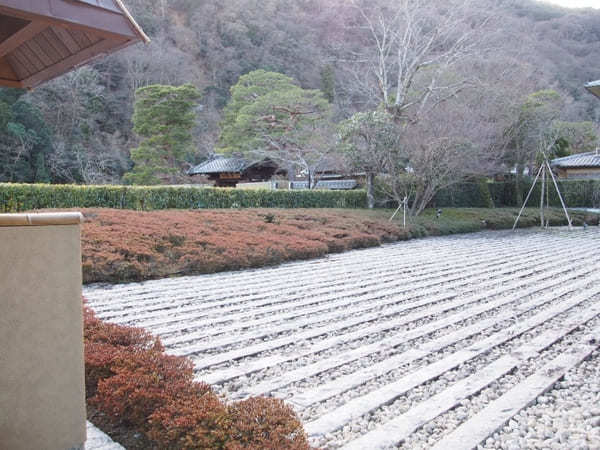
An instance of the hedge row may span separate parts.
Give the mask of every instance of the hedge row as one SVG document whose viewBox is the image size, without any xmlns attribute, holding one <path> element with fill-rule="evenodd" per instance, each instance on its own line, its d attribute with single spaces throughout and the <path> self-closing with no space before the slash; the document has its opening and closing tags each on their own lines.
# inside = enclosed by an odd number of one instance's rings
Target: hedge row
<svg viewBox="0 0 600 450">
<path fill-rule="evenodd" d="M 364 190 L 341 191 L 313 190 L 246 190 L 214 188 L 176 187 L 87 186 L 32 184 L 0 184 L 0 212 L 13 212 L 49 208 L 107 208 L 141 210 L 182 209 L 259 208 L 364 208 L 366 204 L 366 194 Z M 520 206 L 514 182 L 488 182 L 481 180 L 476 182 L 460 183 L 438 192 L 431 204 L 435 207 L 509 207 Z M 600 180 L 559 181 L 559 186 L 568 207 L 600 207 Z M 528 205 L 533 206 L 539 204 L 541 183 L 537 183 Z M 558 207 L 560 203 L 554 187 L 550 186 L 550 205 Z M 521 195 L 526 196 L 532 181 L 526 178 L 523 182 Z"/>
<path fill-rule="evenodd" d="M 52 208 L 78 208 L 95 207 L 140 210 L 180 209 L 251 208 L 362 208 L 366 206 L 366 192 L 361 190 L 349 191 L 304 190 L 300 191 L 276 190 L 245 190 L 214 188 L 176 187 L 87 186 L 32 184 L 0 184 L 0 212 L 16 212 L 35 209 Z"/>
<path fill-rule="evenodd" d="M 433 201 L 433 207 L 512 207 L 521 206 L 521 202 L 517 197 L 516 187 L 514 181 L 509 182 L 496 182 L 492 183 L 482 182 L 461 183 L 438 192 Z M 578 180 L 568 181 L 564 180 L 558 182 L 561 193 L 568 207 L 585 207 L 596 208 L 600 207 L 600 180 Z M 535 187 L 528 202 L 528 206 L 534 206 L 539 205 L 541 192 L 541 185 L 539 181 Z M 560 200 L 553 185 L 549 185 L 550 206 L 561 207 Z M 521 186 L 522 198 L 525 199 L 533 180 L 525 177 Z"/>
<path fill-rule="evenodd" d="M 576 181 L 559 181 L 558 185 L 564 200 L 568 207 L 591 207 L 596 208 L 600 207 L 600 180 L 578 180 Z M 490 184 L 490 189 L 495 206 L 521 206 L 517 198 L 516 188 L 514 182 L 505 182 L 503 183 L 494 183 Z M 550 206 L 560 207 L 561 203 L 552 181 L 547 190 L 550 202 Z M 528 202 L 528 206 L 534 206 L 539 205 L 541 192 L 541 183 L 537 182 L 535 187 Z M 532 179 L 526 178 L 521 187 L 523 201 L 531 187 Z"/>
<path fill-rule="evenodd" d="M 84 306 L 85 377 L 87 402 L 101 414 L 94 414 L 95 421 L 112 429 L 111 425 L 117 427 L 122 438 L 135 435 L 135 444 L 128 443 L 127 448 L 154 448 L 178 450 L 208 449 L 238 450 L 243 449 L 260 450 L 267 449 L 310 450 L 307 437 L 297 416 L 281 399 L 257 397 L 227 404 L 223 402 L 207 383 L 194 381 L 193 363 L 189 358 L 167 355 L 159 339 L 139 328 L 111 324 L 98 319 L 89 307 Z"/>
<path fill-rule="evenodd" d="M 461 183 L 442 190 L 437 193 L 432 203 L 436 207 L 468 207 L 491 208 L 495 206 L 487 181 L 483 179 L 477 182 Z"/>
</svg>

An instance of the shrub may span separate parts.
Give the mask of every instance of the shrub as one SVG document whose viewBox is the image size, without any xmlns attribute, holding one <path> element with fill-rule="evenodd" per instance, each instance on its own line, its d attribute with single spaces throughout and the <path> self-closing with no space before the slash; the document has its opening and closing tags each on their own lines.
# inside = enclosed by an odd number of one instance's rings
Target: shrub
<svg viewBox="0 0 600 450">
<path fill-rule="evenodd" d="M 158 350 L 151 349 L 119 355 L 117 362 L 113 362 L 112 369 L 115 375 L 99 381 L 96 396 L 91 399 L 92 404 L 105 413 L 116 422 L 124 422 L 144 431 L 148 431 L 149 424 L 148 419 L 157 410 L 171 403 L 187 398 L 196 399 L 210 391 L 210 387 L 203 383 L 193 382 L 193 364 L 186 358 L 168 355 Z"/>
<path fill-rule="evenodd" d="M 245 449 L 308 449 L 307 437 L 299 423 L 296 415 L 293 410 L 280 399 L 256 397 L 235 403 L 229 407 L 231 418 L 231 440 L 227 446 L 229 450 Z"/>
<path fill-rule="evenodd" d="M 318 257 L 331 252 L 378 245 L 382 241 L 396 240 L 401 231 L 396 225 L 385 220 L 366 220 L 357 211 L 339 210 L 255 210 L 163 211 L 143 212 L 101 209 L 97 210 L 83 210 L 87 220 L 82 227 L 83 278 L 86 283 L 101 281 L 128 281 L 171 276 L 175 274 L 205 273 L 276 264 L 285 261 Z"/>
<path fill-rule="evenodd" d="M 85 350 L 84 354 L 85 366 L 86 397 L 91 397 L 95 395 L 99 381 L 115 375 L 115 368 L 121 359 L 127 358 L 130 353 L 150 349 L 162 352 L 162 346 L 159 340 L 154 338 L 145 330 L 138 328 L 121 326 L 104 322 L 96 318 L 91 308 L 84 305 L 84 336 Z"/>
<path fill-rule="evenodd" d="M 150 428 L 148 436 L 165 449 L 215 449 L 224 448 L 226 443 L 230 438 L 230 420 L 227 408 L 212 392 L 207 392 L 198 397 L 181 399 L 167 404 L 153 413 L 150 417 Z"/>
<path fill-rule="evenodd" d="M 227 406 L 218 398 L 209 385 L 194 381 L 193 363 L 188 358 L 166 355 L 160 341 L 142 329 L 106 323 L 98 319 L 90 308 L 84 305 L 84 329 L 87 397 L 89 404 L 93 406 L 115 425 L 146 434 L 157 448 L 172 449 L 238 449 L 242 448 L 265 449 L 308 449 L 305 433 L 292 409 L 278 399 L 254 398 Z"/>
<path fill-rule="evenodd" d="M 488 183 L 480 180 L 476 183 L 461 183 L 439 192 L 432 203 L 437 207 L 517 207 L 522 206 L 517 201 L 515 185 L 515 181 Z M 558 183 L 567 207 L 600 207 L 600 180 L 562 180 Z M 534 206 L 539 205 L 541 192 L 541 182 L 537 182 L 527 206 Z M 561 206 L 558 196 L 551 180 L 546 181 L 550 183 L 549 188 L 550 206 L 557 207 Z M 534 179 L 527 177 L 522 180 L 523 199 L 527 194 Z"/>
<path fill-rule="evenodd" d="M 595 208 L 600 207 L 600 180 L 562 180 L 557 183 L 567 207 L 591 207 Z M 494 202 L 496 206 L 521 206 L 516 200 L 515 181 L 491 183 L 490 188 Z M 547 180 L 549 187 L 548 191 L 550 202 L 550 206 L 557 207 L 561 206 L 560 200 L 557 194 L 554 186 L 552 180 Z M 541 193 L 541 182 L 538 181 L 534 189 L 528 202 L 528 206 L 535 206 L 539 205 Z M 524 200 L 534 179 L 528 178 L 523 179 L 523 198 Z"/>
</svg>

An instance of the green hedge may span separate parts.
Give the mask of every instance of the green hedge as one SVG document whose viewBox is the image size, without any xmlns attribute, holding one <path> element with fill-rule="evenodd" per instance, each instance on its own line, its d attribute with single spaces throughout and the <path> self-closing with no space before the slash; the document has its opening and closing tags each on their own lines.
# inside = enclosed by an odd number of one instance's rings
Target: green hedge
<svg viewBox="0 0 600 450">
<path fill-rule="evenodd" d="M 246 190 L 211 188 L 179 187 L 86 186 L 34 184 L 0 184 L 0 212 L 13 212 L 49 208 L 75 208 L 98 207 L 141 210 L 178 209 L 271 207 L 276 208 L 364 208 L 366 204 L 366 194 L 364 190 L 342 191 L 312 190 Z M 498 182 L 490 183 L 483 181 L 461 183 L 438 192 L 431 205 L 437 207 L 518 207 L 514 182 Z M 559 181 L 560 187 L 568 207 L 600 207 L 600 180 Z M 535 206 L 539 204 L 541 184 L 538 183 L 527 206 Z M 552 185 L 550 191 L 550 206 L 559 207 L 560 202 Z M 523 185 L 523 197 L 527 194 L 532 180 L 525 179 Z"/>
<path fill-rule="evenodd" d="M 495 205 L 489 187 L 489 183 L 483 179 L 476 182 L 470 182 L 460 183 L 439 191 L 432 202 L 432 206 L 437 207 L 470 207 L 493 208 Z"/>
<path fill-rule="evenodd" d="M 564 200 L 568 207 L 591 207 L 596 208 L 600 207 L 600 180 L 573 180 L 571 181 L 563 180 L 558 182 L 559 187 Z M 517 201 L 515 185 L 515 182 L 491 183 L 490 189 L 495 206 L 520 206 Z M 537 182 L 528 202 L 528 206 L 535 206 L 539 205 L 541 192 L 541 182 Z M 560 207 L 561 204 L 555 188 L 550 179 L 549 191 L 550 206 Z M 533 181 L 531 178 L 525 178 L 521 187 L 523 200 L 525 199 Z"/>
<path fill-rule="evenodd" d="M 362 190 L 351 191 L 299 190 L 246 190 L 211 188 L 177 187 L 88 186 L 32 184 L 0 184 L 0 212 L 16 212 L 28 210 L 48 208 L 75 208 L 98 207 L 141 210 L 176 209 L 270 207 L 285 208 L 362 208 L 366 206 L 366 193 Z"/>
<path fill-rule="evenodd" d="M 481 182 L 461 183 L 439 192 L 435 197 L 432 206 L 441 207 L 514 207 L 522 206 L 517 200 L 516 190 L 514 181 L 509 182 Z M 558 183 L 567 207 L 600 207 L 600 180 L 563 180 Z M 538 181 L 528 202 L 528 206 L 538 206 L 540 201 L 541 183 Z M 560 207 L 560 201 L 552 183 L 549 190 L 550 206 Z M 522 183 L 522 195 L 524 200 L 531 186 L 533 179 L 525 178 Z"/>
</svg>

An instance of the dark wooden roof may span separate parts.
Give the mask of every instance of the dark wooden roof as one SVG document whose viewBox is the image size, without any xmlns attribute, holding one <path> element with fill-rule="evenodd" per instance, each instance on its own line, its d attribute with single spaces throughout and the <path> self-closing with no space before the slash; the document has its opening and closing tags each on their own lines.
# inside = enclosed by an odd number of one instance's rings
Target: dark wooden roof
<svg viewBox="0 0 600 450">
<path fill-rule="evenodd" d="M 586 84 L 585 86 L 588 91 L 600 98 L 600 80 L 592 82 Z"/>
<path fill-rule="evenodd" d="M 251 168 L 263 169 L 266 168 L 278 170 L 278 166 L 271 160 L 267 159 L 260 161 L 251 161 L 240 158 L 228 158 L 218 155 L 213 158 L 196 166 L 191 168 L 187 173 L 190 175 L 207 175 L 223 173 L 242 173 Z"/>
<path fill-rule="evenodd" d="M 242 173 L 251 163 L 246 160 L 238 158 L 231 158 L 218 157 L 200 164 L 192 168 L 188 172 L 189 175 L 204 175 L 220 173 Z"/>
<path fill-rule="evenodd" d="M 32 88 L 43 82 L 56 77 L 99 56 L 111 53 L 126 46 L 142 41 L 148 41 L 147 37 L 128 12 L 120 0 L 0 0 L 0 85 L 19 88 Z"/>
</svg>

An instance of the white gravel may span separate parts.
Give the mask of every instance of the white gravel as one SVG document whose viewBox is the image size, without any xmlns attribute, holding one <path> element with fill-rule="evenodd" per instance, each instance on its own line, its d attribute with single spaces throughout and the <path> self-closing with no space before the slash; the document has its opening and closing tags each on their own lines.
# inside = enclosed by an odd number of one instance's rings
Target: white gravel
<svg viewBox="0 0 600 450">
<path fill-rule="evenodd" d="M 87 439 L 85 445 L 85 450 L 126 450 L 119 444 L 114 442 L 111 438 L 96 427 L 88 421 L 86 424 Z"/>
<path fill-rule="evenodd" d="M 572 351 L 600 325 L 600 230 L 593 226 L 585 230 L 554 229 L 547 231 L 490 232 L 410 241 L 269 268 L 115 286 L 99 285 L 85 287 L 84 294 L 100 317 L 114 322 L 144 327 L 161 337 L 170 353 L 190 356 L 197 366 L 197 379 L 209 380 L 224 397 L 235 399 L 264 393 L 286 399 L 303 419 L 312 443 L 328 449 L 370 441 L 369 448 L 430 448 L 455 430 L 474 424 L 492 401 L 507 395 L 559 355 Z M 493 429 L 479 444 L 479 448 L 509 449 L 526 448 L 600 449 L 600 357 L 597 349 L 584 363 L 559 369 L 564 377 L 547 392 L 531 391 L 533 403 Z M 414 415 L 439 399 L 444 402 L 426 421 Z M 468 379 L 478 380 L 478 374 L 495 377 L 488 385 L 469 389 Z M 402 431 L 411 419 L 417 424 L 405 439 Z M 599 336 L 590 346 L 600 348 Z M 396 425 L 399 416 L 408 418 Z"/>
</svg>

